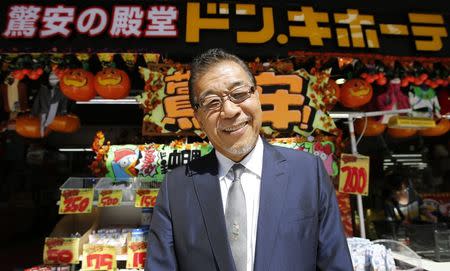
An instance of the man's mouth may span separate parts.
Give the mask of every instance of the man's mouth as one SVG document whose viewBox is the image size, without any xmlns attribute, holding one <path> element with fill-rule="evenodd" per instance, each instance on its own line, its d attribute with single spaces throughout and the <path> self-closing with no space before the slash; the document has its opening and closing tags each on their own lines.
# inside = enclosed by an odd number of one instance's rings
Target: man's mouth
<svg viewBox="0 0 450 271">
<path fill-rule="evenodd" d="M 249 122 L 248 120 L 243 122 L 242 122 L 236 125 L 230 126 L 226 128 L 222 129 L 222 131 L 229 133 L 231 133 L 240 129 L 241 129 L 246 126 Z"/>
</svg>

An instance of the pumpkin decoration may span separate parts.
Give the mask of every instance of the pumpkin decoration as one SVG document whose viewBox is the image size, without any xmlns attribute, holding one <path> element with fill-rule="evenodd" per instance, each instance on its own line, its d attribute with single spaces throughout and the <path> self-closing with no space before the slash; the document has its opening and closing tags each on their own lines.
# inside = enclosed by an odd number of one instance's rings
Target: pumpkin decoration
<svg viewBox="0 0 450 271">
<path fill-rule="evenodd" d="M 66 133 L 72 133 L 76 131 L 80 128 L 80 122 L 79 118 L 75 115 L 69 115 L 56 115 L 53 121 L 49 126 L 50 129 L 57 132 Z"/>
<path fill-rule="evenodd" d="M 60 88 L 65 96 L 72 100 L 79 101 L 87 101 L 95 97 L 96 93 L 94 87 L 94 75 L 90 72 L 83 69 L 67 69 L 61 77 L 60 84 Z"/>
<path fill-rule="evenodd" d="M 386 125 L 382 124 L 379 120 L 378 122 L 375 118 L 369 117 L 371 118 L 367 118 L 367 123 L 365 131 L 364 130 L 365 120 L 364 118 L 355 120 L 355 132 L 360 135 L 364 132 L 363 137 L 364 136 L 377 136 L 384 132 L 385 128 L 386 130 Z"/>
<path fill-rule="evenodd" d="M 446 119 L 441 119 L 441 120 L 437 122 L 435 127 L 419 130 L 419 135 L 426 136 L 439 136 L 443 135 L 449 131 L 450 129 L 450 120 Z"/>
<path fill-rule="evenodd" d="M 120 99 L 125 97 L 129 95 L 130 89 L 130 80 L 126 72 L 122 70 L 114 68 L 106 68 L 96 74 L 95 79 L 94 86 L 97 93 L 102 97 L 108 99 Z"/>
<path fill-rule="evenodd" d="M 364 80 L 360 79 L 351 79 L 344 83 L 340 89 L 340 96 L 339 100 L 342 105 L 349 108 L 355 108 L 359 107 L 368 103 L 372 97 L 373 93 L 372 86 Z"/>
<path fill-rule="evenodd" d="M 16 118 L 16 132 L 20 135 L 24 137 L 31 138 L 41 138 L 45 136 L 47 136 L 50 131 L 47 127 L 44 131 L 44 135 L 42 136 L 40 131 L 41 127 L 41 125 L 40 118 L 29 115 L 23 115 L 25 116 L 20 116 Z"/>
<path fill-rule="evenodd" d="M 396 138 L 405 138 L 410 137 L 416 134 L 417 133 L 417 129 L 407 128 L 389 128 L 388 127 L 387 132 L 391 137 Z"/>
</svg>

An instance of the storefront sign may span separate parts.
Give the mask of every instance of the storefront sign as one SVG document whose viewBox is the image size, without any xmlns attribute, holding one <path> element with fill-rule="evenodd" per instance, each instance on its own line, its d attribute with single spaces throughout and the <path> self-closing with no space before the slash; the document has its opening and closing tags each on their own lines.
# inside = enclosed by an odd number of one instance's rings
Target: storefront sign
<svg viewBox="0 0 450 271">
<path fill-rule="evenodd" d="M 126 267 L 127 269 L 138 268 L 144 268 L 147 254 L 147 243 L 145 242 L 129 242 L 127 248 L 127 256 Z"/>
<path fill-rule="evenodd" d="M 294 132 L 306 136 L 311 134 L 316 128 L 330 133 L 334 133 L 336 126 L 326 110 L 325 95 L 318 92 L 327 85 L 329 74 L 319 77 L 308 74 L 304 69 L 289 75 L 277 75 L 272 72 L 265 72 L 255 76 L 263 113 L 262 118 L 262 132 L 270 136 L 279 132 Z M 177 72 L 164 76 L 160 73 L 153 72 L 145 68 L 139 70 L 147 83 L 145 89 L 149 89 L 137 98 L 142 104 L 145 113 L 143 135 L 152 135 L 166 133 L 194 133 L 201 134 L 199 124 L 194 116 L 194 112 L 189 102 L 188 81 L 190 74 L 189 70 L 183 73 Z"/>
<path fill-rule="evenodd" d="M 367 156 L 346 154 L 342 154 L 341 157 L 340 167 L 339 186 L 339 192 L 347 193 L 351 194 L 368 195 L 369 179 L 369 157 Z"/>
<path fill-rule="evenodd" d="M 101 207 L 105 207 L 120 206 L 120 205 L 122 201 L 122 190 L 100 190 L 99 193 L 98 206 Z"/>
<path fill-rule="evenodd" d="M 43 256 L 43 260 L 44 264 L 75 264 L 79 263 L 79 238 L 62 238 L 46 237 L 45 242 Z"/>
<path fill-rule="evenodd" d="M 156 203 L 156 199 L 159 191 L 159 189 L 139 189 L 136 191 L 135 202 L 135 207 L 140 208 L 147 208 L 154 207 Z"/>
<path fill-rule="evenodd" d="M 111 246 L 104 245 L 84 244 L 83 249 L 82 270 L 88 271 L 93 270 L 116 270 L 117 265 L 116 260 L 116 251 L 115 247 Z"/>
<path fill-rule="evenodd" d="M 149 3 L 138 1 L 102 1 L 98 3 L 63 0 L 46 1 L 42 3 L 28 0 L 1 1 L 0 7 L 2 11 L 0 49 L 5 52 L 26 51 L 86 51 L 86 43 L 91 51 L 101 51 L 107 48 L 114 51 L 149 50 L 165 54 L 173 54 L 181 49 L 190 48 L 181 54 L 185 55 L 202 51 L 206 48 L 222 47 L 248 55 L 263 54 L 275 56 L 286 56 L 289 50 L 338 51 L 344 52 L 367 50 L 371 52 L 406 55 L 413 55 L 418 52 L 444 56 L 449 56 L 448 27 L 448 13 L 443 12 L 447 7 L 444 2 L 430 2 L 411 3 L 393 12 L 387 12 L 385 8 L 393 4 L 389 0 L 368 2 L 363 5 L 339 1 L 322 1 L 320 6 L 313 1 L 260 1 L 256 3 L 247 1 L 213 2 L 160 1 Z"/>
<path fill-rule="evenodd" d="M 86 213 L 90 213 L 92 210 L 92 206 L 94 193 L 94 189 L 62 189 L 61 192 L 60 202 L 59 209 L 59 214 L 67 214 Z"/>
</svg>

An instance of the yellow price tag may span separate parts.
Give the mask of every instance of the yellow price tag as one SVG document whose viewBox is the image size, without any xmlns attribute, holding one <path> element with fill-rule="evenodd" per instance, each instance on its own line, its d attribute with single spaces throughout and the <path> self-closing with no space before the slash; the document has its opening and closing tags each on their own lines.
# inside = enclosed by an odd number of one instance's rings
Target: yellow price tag
<svg viewBox="0 0 450 271">
<path fill-rule="evenodd" d="M 141 208 L 145 208 L 154 207 L 156 202 L 156 198 L 158 194 L 159 190 L 160 189 L 138 189 L 136 192 L 135 203 L 135 207 Z"/>
<path fill-rule="evenodd" d="M 144 268 L 147 254 L 147 242 L 129 242 L 127 246 L 127 258 L 126 267 L 127 269 L 136 268 Z"/>
<path fill-rule="evenodd" d="M 99 196 L 98 205 L 99 207 L 103 207 L 120 206 L 122 201 L 122 190 L 103 190 L 99 192 Z"/>
<path fill-rule="evenodd" d="M 341 156 L 339 176 L 339 192 L 364 195 L 368 195 L 369 179 L 369 157 L 367 156 L 347 154 L 342 154 Z"/>
<path fill-rule="evenodd" d="M 82 270 L 114 270 L 117 268 L 116 255 L 116 251 L 115 247 L 106 245 L 84 244 L 83 249 Z"/>
<path fill-rule="evenodd" d="M 64 238 L 46 237 L 45 242 L 43 256 L 43 260 L 44 264 L 75 264 L 79 263 L 79 238 Z"/>
<path fill-rule="evenodd" d="M 88 189 L 84 188 L 82 189 L 65 189 L 61 191 L 60 203 L 59 208 L 59 214 L 67 214 L 86 213 L 90 213 L 92 210 L 92 205 L 94 193 L 93 187 Z"/>
</svg>

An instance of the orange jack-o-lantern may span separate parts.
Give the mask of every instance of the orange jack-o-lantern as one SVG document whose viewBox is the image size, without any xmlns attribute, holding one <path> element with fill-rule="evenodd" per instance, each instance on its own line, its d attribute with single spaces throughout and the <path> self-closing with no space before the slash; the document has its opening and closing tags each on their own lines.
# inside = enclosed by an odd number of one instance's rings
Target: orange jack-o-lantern
<svg viewBox="0 0 450 271">
<path fill-rule="evenodd" d="M 385 125 L 378 121 L 373 118 L 367 118 L 367 124 L 363 136 L 377 136 L 384 132 L 385 128 L 386 130 L 386 125 Z M 355 122 L 355 132 L 360 135 L 363 131 L 364 130 L 365 120 L 363 119 L 357 119 Z"/>
<path fill-rule="evenodd" d="M 351 79 L 342 85 L 340 93 L 340 97 L 339 99 L 340 103 L 349 108 L 356 108 L 364 105 L 369 102 L 372 97 L 373 93 L 372 86 L 364 80 L 360 79 Z"/>
<path fill-rule="evenodd" d="M 57 115 L 49 126 L 50 129 L 57 132 L 66 133 L 72 133 L 76 131 L 80 128 L 80 122 L 79 118 L 75 115 Z"/>
<path fill-rule="evenodd" d="M 83 69 L 69 69 L 61 76 L 60 85 L 61 90 L 65 96 L 72 100 L 79 101 L 87 101 L 94 98 L 96 94 L 94 87 L 94 75 L 90 72 Z"/>
<path fill-rule="evenodd" d="M 324 96 L 328 98 L 326 102 L 326 104 L 327 110 L 331 110 L 340 98 L 340 89 L 339 85 L 334 81 L 335 80 L 329 79 L 327 84 L 325 85 L 324 90 Z"/>
<path fill-rule="evenodd" d="M 396 138 L 405 138 L 410 137 L 416 134 L 417 133 L 417 129 L 407 128 L 389 128 L 388 127 L 387 132 L 391 137 Z"/>
<path fill-rule="evenodd" d="M 42 137 L 40 131 L 41 123 L 39 118 L 37 117 L 32 116 L 28 115 L 24 115 L 26 116 L 20 116 L 16 118 L 16 132 L 20 135 L 24 137 L 31 138 L 41 138 L 45 136 L 47 136 L 50 131 L 47 127 L 44 131 L 44 135 Z"/>
<path fill-rule="evenodd" d="M 423 136 L 439 136 L 443 135 L 449 131 L 450 129 L 450 120 L 446 119 L 441 119 L 441 120 L 437 122 L 435 127 L 419 130 L 419 134 Z"/>
<path fill-rule="evenodd" d="M 121 70 L 114 68 L 106 68 L 96 74 L 95 78 L 95 82 L 94 84 L 96 92 L 102 97 L 108 99 L 120 99 L 125 97 L 129 95 L 130 89 L 130 81 L 127 73 Z"/>
</svg>

